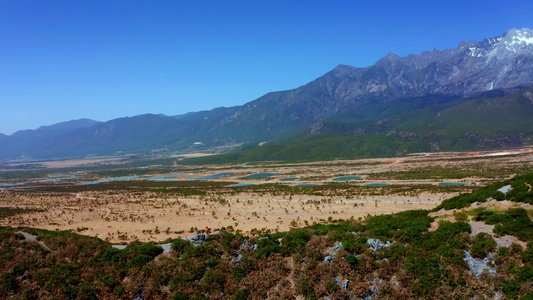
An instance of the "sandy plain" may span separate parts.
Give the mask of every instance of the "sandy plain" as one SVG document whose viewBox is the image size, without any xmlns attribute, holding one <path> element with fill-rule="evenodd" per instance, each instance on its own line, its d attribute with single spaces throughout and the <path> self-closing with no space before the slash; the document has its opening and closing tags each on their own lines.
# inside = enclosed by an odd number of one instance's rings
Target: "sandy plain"
<svg viewBox="0 0 533 300">
<path fill-rule="evenodd" d="M 150 177 L 178 174 L 182 176 L 170 179 L 185 182 L 189 179 L 224 172 L 235 174 L 202 181 L 221 184 L 218 188 L 208 189 L 204 195 L 187 195 L 142 189 L 134 190 L 90 190 L 63 192 L 48 192 L 42 190 L 0 189 L 0 207 L 35 208 L 43 211 L 16 215 L 0 220 L 0 225 L 37 227 L 52 230 L 67 230 L 108 240 L 115 243 L 127 243 L 135 240 L 146 241 L 163 241 L 169 238 L 188 237 L 208 227 L 215 231 L 219 230 L 238 231 L 253 235 L 265 230 L 282 231 L 315 223 L 327 223 L 334 219 L 363 218 L 368 215 L 385 214 L 414 209 L 433 209 L 443 200 L 512 175 L 508 174 L 494 178 L 476 176 L 456 178 L 413 178 L 393 175 L 431 167 L 437 167 L 448 170 L 456 170 L 474 165 L 482 167 L 532 166 L 533 148 L 524 148 L 509 151 L 489 152 L 422 154 L 399 158 L 368 159 L 294 164 L 226 165 L 204 167 L 175 165 L 165 173 L 150 173 Z M 74 186 L 83 181 L 101 179 L 89 176 L 90 178 L 79 178 L 62 181 L 51 181 L 45 177 L 24 184 L 51 186 Z M 260 179 L 245 179 L 241 177 L 257 173 L 278 173 L 276 176 Z M 230 188 L 230 184 L 250 184 L 270 187 L 265 189 L 246 188 Z M 439 181 L 461 183 L 465 186 L 438 187 Z M 351 175 L 360 176 L 354 180 L 335 182 L 334 178 Z M 319 187 L 292 188 L 297 184 L 315 184 Z M 374 183 L 383 183 L 389 185 L 381 187 L 365 187 Z M 132 186 L 146 178 L 130 181 Z M 281 181 L 288 178 L 299 178 L 294 181 Z"/>
</svg>

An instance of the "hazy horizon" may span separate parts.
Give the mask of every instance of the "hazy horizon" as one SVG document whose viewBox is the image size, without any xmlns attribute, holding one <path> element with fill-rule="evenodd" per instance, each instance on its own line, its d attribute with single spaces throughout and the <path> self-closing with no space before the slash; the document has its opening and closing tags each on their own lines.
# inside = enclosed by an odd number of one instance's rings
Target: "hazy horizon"
<svg viewBox="0 0 533 300">
<path fill-rule="evenodd" d="M 406 3 L 383 1 L 376 3 L 345 1 L 273 1 L 267 2 L 231 1 L 223 2 L 207 1 L 202 3 L 155 1 L 148 2 L 106 1 L 77 2 L 67 1 L 44 2 L 28 1 L 0 1 L 0 95 L 3 105 L 0 121 L 0 133 L 9 135 L 19 130 L 31 129 L 66 121 L 85 118 L 101 121 L 149 113 L 171 115 L 238 105 L 254 100 L 269 92 L 296 88 L 319 77 L 340 64 L 362 67 L 370 66 L 390 52 L 403 56 L 434 49 L 455 48 L 459 42 L 466 40 L 477 41 L 503 34 L 512 28 L 533 27 L 529 13 L 533 4 L 527 1 L 486 1 L 482 3 L 451 1 L 413 1 Z"/>
</svg>

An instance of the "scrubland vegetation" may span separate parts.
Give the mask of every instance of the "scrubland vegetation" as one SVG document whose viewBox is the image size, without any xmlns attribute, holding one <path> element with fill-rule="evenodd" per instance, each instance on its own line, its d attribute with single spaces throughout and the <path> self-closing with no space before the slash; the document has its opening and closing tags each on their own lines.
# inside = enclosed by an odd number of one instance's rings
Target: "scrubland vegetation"
<svg viewBox="0 0 533 300">
<path fill-rule="evenodd" d="M 6 189 L 0 193 L 0 216 L 5 227 L 0 227 L 0 298 L 31 299 L 132 299 L 141 295 L 146 299 L 346 299 L 455 299 L 486 298 L 533 299 L 533 174 L 528 175 L 531 156 L 526 155 L 500 158 L 439 159 L 407 158 L 358 162 L 313 163 L 306 166 L 270 163 L 254 167 L 255 172 L 284 173 L 275 179 L 252 179 L 256 185 L 230 188 L 236 178 L 250 174 L 246 166 L 222 167 L 202 174 L 213 174 L 221 170 L 241 173 L 216 180 L 149 181 L 145 180 L 113 181 L 90 185 L 76 183 L 108 176 L 138 175 L 132 168 L 89 170 L 85 177 L 63 182 L 41 182 L 31 189 Z M 202 243 L 193 243 L 180 238 L 200 232 L 210 221 L 213 233 Z M 151 175 L 179 172 L 166 165 L 139 171 Z M 365 181 L 332 181 L 335 177 L 362 174 Z M 202 168 L 187 167 L 188 177 L 196 177 Z M 462 186 L 439 186 L 445 180 L 469 184 Z M 295 187 L 294 183 L 316 181 L 319 186 Z M 115 248 L 109 241 L 127 243 L 124 249 Z M 394 204 L 406 211 L 393 214 L 389 211 Z M 384 180 L 388 186 L 363 186 Z M 283 182 L 279 179 L 295 177 L 297 182 Z"/>
<path fill-rule="evenodd" d="M 131 298 L 139 295 L 151 299 L 292 299 L 300 295 L 310 300 L 328 297 L 343 299 L 350 297 L 452 299 L 504 297 L 510 299 L 531 299 L 533 295 L 533 224 L 530 211 L 520 207 L 508 210 L 494 210 L 483 207 L 474 207 L 469 210 L 455 211 L 453 219 L 441 220 L 424 210 L 407 211 L 390 215 L 368 216 L 363 219 L 337 220 L 333 219 L 284 232 L 260 231 L 253 237 L 224 231 L 210 235 L 204 243 L 195 244 L 179 239 L 170 239 L 163 243 L 171 243 L 171 250 L 165 254 L 162 247 L 154 243 L 131 242 L 124 250 L 112 248 L 110 243 L 68 232 L 57 232 L 28 228 L 3 227 L 0 231 L 1 238 L 0 257 L 4 263 L 0 270 L 0 288 L 4 295 L 21 299 L 46 298 L 72 299 Z M 533 175 L 526 175 L 487 187 L 472 193 L 444 201 L 441 208 L 465 207 L 464 203 L 482 203 L 492 196 L 494 201 L 507 198 L 520 203 L 529 203 Z M 474 232 L 470 220 L 495 225 L 493 234 Z M 466 256 L 467 251 L 476 260 L 486 259 L 486 265 L 478 274 L 472 271 Z M 512 236 L 520 241 L 507 247 L 497 244 L 498 237 Z M 502 196 L 494 197 L 494 191 L 506 185 L 514 187 Z M 36 235 L 37 241 L 27 240 L 20 232 Z"/>
</svg>

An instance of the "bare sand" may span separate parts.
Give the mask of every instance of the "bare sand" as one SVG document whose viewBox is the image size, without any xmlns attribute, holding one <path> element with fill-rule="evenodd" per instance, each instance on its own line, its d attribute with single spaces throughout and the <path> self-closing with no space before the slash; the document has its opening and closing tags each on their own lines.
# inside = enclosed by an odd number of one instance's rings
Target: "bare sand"
<svg viewBox="0 0 533 300">
<path fill-rule="evenodd" d="M 148 241 L 162 241 L 168 238 L 184 237 L 194 235 L 196 231 L 209 227 L 215 231 L 225 227 L 248 233 L 263 229 L 284 231 L 294 227 L 298 227 L 317 222 L 326 222 L 328 218 L 337 219 L 362 218 L 367 215 L 386 214 L 413 209 L 431 209 L 440 203 L 441 195 L 429 194 L 416 197 L 385 196 L 375 197 L 362 197 L 355 199 L 327 199 L 315 196 L 297 195 L 293 197 L 267 195 L 237 194 L 215 200 L 198 197 L 162 198 L 147 194 L 142 195 L 124 194 L 109 195 L 105 193 L 88 192 L 71 195 L 19 195 L 13 198 L 4 196 L 0 206 L 15 206 L 21 208 L 46 208 L 46 212 L 41 212 L 19 215 L 1 220 L 0 224 L 12 226 L 27 226 L 55 230 L 69 230 L 115 242 L 128 242 L 133 240 Z"/>
</svg>

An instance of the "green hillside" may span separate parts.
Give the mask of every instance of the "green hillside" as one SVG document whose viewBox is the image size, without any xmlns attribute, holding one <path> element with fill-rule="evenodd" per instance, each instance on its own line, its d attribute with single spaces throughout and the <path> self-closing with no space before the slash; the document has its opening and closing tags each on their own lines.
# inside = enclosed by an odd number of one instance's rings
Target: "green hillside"
<svg viewBox="0 0 533 300">
<path fill-rule="evenodd" d="M 448 99 L 433 97 L 433 102 L 422 102 L 431 101 L 430 97 L 406 99 L 393 105 L 380 103 L 367 107 L 361 111 L 369 114 L 366 118 L 359 114 L 337 116 L 326 119 L 322 125 L 328 131 L 342 133 L 322 133 L 304 136 L 290 141 L 286 140 L 230 154 L 191 161 L 197 163 L 243 162 L 256 161 L 306 161 L 340 159 L 351 159 L 363 157 L 386 157 L 403 155 L 416 152 L 484 150 L 509 148 L 532 144 L 533 140 L 533 101 L 526 96 L 533 90 L 533 87 L 508 96 L 479 99 Z"/>
</svg>

